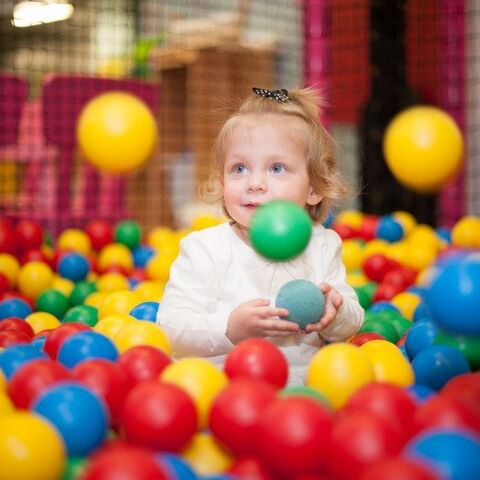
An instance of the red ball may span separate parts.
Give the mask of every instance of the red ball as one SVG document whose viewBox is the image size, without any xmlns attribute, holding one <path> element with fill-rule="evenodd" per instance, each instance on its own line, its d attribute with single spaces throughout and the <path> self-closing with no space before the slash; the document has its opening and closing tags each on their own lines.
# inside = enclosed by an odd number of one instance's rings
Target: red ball
<svg viewBox="0 0 480 480">
<path fill-rule="evenodd" d="M 406 267 L 400 267 L 387 272 L 383 278 L 382 283 L 385 284 L 390 284 L 397 287 L 402 291 L 412 285 L 415 281 L 418 272 L 412 268 Z"/>
<path fill-rule="evenodd" d="M 112 243 L 114 238 L 113 227 L 109 222 L 102 220 L 96 219 L 98 220 L 93 220 L 88 223 L 85 228 L 85 233 L 89 236 L 93 249 L 98 251 L 108 244 Z"/>
<path fill-rule="evenodd" d="M 474 373 L 465 373 L 457 376 L 448 381 L 446 385 L 442 388 L 441 392 L 443 396 L 451 396 L 474 405 L 480 406 L 480 372 Z"/>
<path fill-rule="evenodd" d="M 403 291 L 401 287 L 393 284 L 384 283 L 380 283 L 375 291 L 373 295 L 372 302 L 374 303 L 382 301 L 389 301 L 395 296 L 399 293 Z"/>
<path fill-rule="evenodd" d="M 253 456 L 246 456 L 234 460 L 227 470 L 227 473 L 234 475 L 234 478 L 240 480 L 275 480 L 276 477 L 271 473 L 265 464 L 260 458 Z"/>
<path fill-rule="evenodd" d="M 367 332 L 359 334 L 358 334 L 353 337 L 349 340 L 349 342 L 355 345 L 360 346 L 372 340 L 385 340 L 385 339 L 382 335 L 372 332 Z"/>
<path fill-rule="evenodd" d="M 346 403 L 342 410 L 342 414 L 362 413 L 363 412 L 370 414 L 395 427 L 404 434 L 406 439 L 414 433 L 414 417 L 417 407 L 417 405 L 412 395 L 406 390 L 394 384 L 375 382 L 364 386 L 355 392 Z"/>
<path fill-rule="evenodd" d="M 344 224 L 340 224 L 336 223 L 331 228 L 340 236 L 342 240 L 345 240 L 354 238 L 358 238 L 359 236 L 358 230 L 348 225 Z"/>
<path fill-rule="evenodd" d="M 276 398 L 276 388 L 271 384 L 259 379 L 241 378 L 232 380 L 228 386 L 218 394 L 211 407 L 209 418 L 209 427 L 214 436 L 228 449 L 235 455 L 243 455 L 256 454 L 258 450 L 257 443 L 259 432 L 259 423 L 265 409 Z"/>
<path fill-rule="evenodd" d="M 43 349 L 54 361 L 57 357 L 58 352 L 66 339 L 72 335 L 81 331 L 90 330 L 91 328 L 84 324 L 76 322 L 70 322 L 61 325 L 52 330 L 48 332 L 46 340 Z"/>
<path fill-rule="evenodd" d="M 463 428 L 470 429 L 478 435 L 480 432 L 480 413 L 478 409 L 459 399 L 442 394 L 438 394 L 429 398 L 418 407 L 415 417 L 415 425 L 418 432 L 431 428 Z"/>
<path fill-rule="evenodd" d="M 23 332 L 19 331 L 11 330 L 0 331 L 0 347 L 5 348 L 16 345 L 21 344 L 25 344 L 29 343 L 31 339 Z"/>
<path fill-rule="evenodd" d="M 118 363 L 122 365 L 130 386 L 130 388 L 142 382 L 152 380 L 156 380 L 164 369 L 167 366 L 172 362 L 171 358 L 161 350 L 152 346 L 146 345 L 139 345 L 129 349 L 118 358 Z"/>
<path fill-rule="evenodd" d="M 156 380 L 142 383 L 134 387 L 129 393 L 124 404 L 122 425 L 126 440 L 135 444 L 155 450 L 177 452 L 185 447 L 196 431 L 198 419 L 195 405 L 191 397 L 181 388 L 176 385 Z"/>
<path fill-rule="evenodd" d="M 7 390 L 10 397 L 18 409 L 29 409 L 40 394 L 49 389 L 52 385 L 70 378 L 70 374 L 64 366 L 49 359 L 37 359 L 27 363 L 15 371 L 8 384 Z"/>
<path fill-rule="evenodd" d="M 9 279 L 2 273 L 0 273 L 0 298 L 7 292 L 8 292 L 11 287 Z"/>
<path fill-rule="evenodd" d="M 8 317 L 0 321 L 0 331 L 13 330 L 17 332 L 22 332 L 31 340 L 34 336 L 34 331 L 32 327 L 24 319 L 16 317 Z"/>
<path fill-rule="evenodd" d="M 332 426 L 333 422 L 331 413 L 322 403 L 307 396 L 292 396 L 279 398 L 268 406 L 260 423 L 259 446 L 260 455 L 271 469 L 279 475 L 289 478 L 300 475 L 320 473 L 325 464 L 331 440 Z"/>
<path fill-rule="evenodd" d="M 23 265 L 31 261 L 39 261 L 45 263 L 53 269 L 53 258 L 48 257 L 42 250 L 37 248 L 27 250 L 21 257 L 19 262 Z"/>
<path fill-rule="evenodd" d="M 286 384 L 288 377 L 288 363 L 283 353 L 278 347 L 268 340 L 257 338 L 252 338 L 243 341 L 236 345 L 228 354 L 225 361 L 224 370 L 229 378 L 246 377 L 261 379 L 266 381 L 272 384 L 278 388 L 283 388 Z"/>
<path fill-rule="evenodd" d="M 17 239 L 15 231 L 11 223 L 8 219 L 4 218 L 0 218 L 0 253 L 8 253 L 16 256 L 17 248 Z"/>
<path fill-rule="evenodd" d="M 22 252 L 25 252 L 29 250 L 38 248 L 42 245 L 44 236 L 43 231 L 41 225 L 37 222 L 30 220 L 23 219 L 19 221 L 15 227 L 16 236 L 17 236 L 19 250 Z"/>
<path fill-rule="evenodd" d="M 15 291 L 8 291 L 3 294 L 2 299 L 4 300 L 13 298 L 17 298 L 22 300 L 25 301 L 34 311 L 35 305 L 35 303 L 33 299 L 27 296 Z"/>
<path fill-rule="evenodd" d="M 366 241 L 373 240 L 376 236 L 376 232 L 379 220 L 379 217 L 374 215 L 365 215 L 359 228 L 358 233 L 359 237 Z"/>
<path fill-rule="evenodd" d="M 364 274 L 371 280 L 377 282 L 381 282 L 386 274 L 391 270 L 399 268 L 399 264 L 393 260 L 381 254 L 373 254 L 365 259 L 362 266 Z"/>
<path fill-rule="evenodd" d="M 397 457 L 399 458 L 390 458 L 376 462 L 366 468 L 359 480 L 440 480 L 440 475 L 429 469 L 425 466 L 415 462 L 410 459 L 403 458 Z"/>
<path fill-rule="evenodd" d="M 160 460 L 156 459 L 153 454 L 147 450 L 137 447 L 124 445 L 113 448 L 102 449 L 90 457 L 85 469 L 81 476 L 82 480 L 171 480 L 171 476 L 167 473 L 167 469 L 162 465 Z"/>
<path fill-rule="evenodd" d="M 370 465 L 381 460 L 398 455 L 405 442 L 405 436 L 389 423 L 377 417 L 367 413 L 354 413 L 352 414 L 338 417 L 334 424 L 332 437 L 331 448 L 328 455 L 328 469 L 334 478 L 343 479 L 359 478 L 364 469 Z"/>
<path fill-rule="evenodd" d="M 76 365 L 71 371 L 71 375 L 73 379 L 78 381 L 89 387 L 103 399 L 108 409 L 112 425 L 119 425 L 123 407 L 129 388 L 127 377 L 121 365 L 105 359 L 88 359 Z"/>
</svg>

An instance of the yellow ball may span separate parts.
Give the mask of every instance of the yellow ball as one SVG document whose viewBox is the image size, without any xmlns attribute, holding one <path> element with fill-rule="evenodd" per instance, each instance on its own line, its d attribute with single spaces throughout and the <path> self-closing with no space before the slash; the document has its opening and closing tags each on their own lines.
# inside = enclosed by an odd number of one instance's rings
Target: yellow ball
<svg viewBox="0 0 480 480">
<path fill-rule="evenodd" d="M 135 346 L 142 345 L 148 345 L 153 346 L 163 351 L 169 355 L 172 353 L 171 345 L 167 336 L 157 325 L 148 321 L 136 321 L 130 322 L 121 328 L 113 338 L 113 340 L 119 351 L 122 353 Z"/>
<path fill-rule="evenodd" d="M 6 391 L 7 385 L 7 381 L 2 369 L 0 369 L 0 392 L 5 391 Z"/>
<path fill-rule="evenodd" d="M 175 232 L 171 228 L 165 227 L 157 227 L 151 230 L 147 236 L 147 244 L 152 247 L 160 250 L 162 246 L 173 242 L 177 242 L 177 237 Z"/>
<path fill-rule="evenodd" d="M 462 163 L 464 148 L 462 134 L 452 117 L 445 112 L 435 107 L 427 106 L 417 106 L 407 109 L 399 114 L 391 121 L 386 130 L 383 145 L 386 162 L 392 173 L 400 183 L 413 190 L 425 193 L 436 192 L 457 173 Z"/>
<path fill-rule="evenodd" d="M 408 319 L 413 320 L 413 315 L 415 310 L 420 303 L 422 299 L 417 295 L 410 292 L 401 292 L 393 297 L 390 302 L 399 309 L 402 316 Z"/>
<path fill-rule="evenodd" d="M 77 137 L 80 148 L 86 159 L 100 170 L 115 173 L 127 173 L 139 167 L 146 162 L 153 153 L 157 142 L 157 127 L 155 119 L 149 107 L 139 98 L 131 94 L 123 92 L 110 92 L 99 95 L 88 102 L 83 109 L 79 117 L 77 125 Z"/>
<path fill-rule="evenodd" d="M 90 239 L 88 235 L 83 231 L 79 229 L 74 228 L 70 228 L 65 230 L 61 232 L 57 240 L 57 246 L 59 250 L 67 250 L 74 251 L 80 253 L 84 255 L 89 255 L 92 248 Z"/>
<path fill-rule="evenodd" d="M 416 220 L 414 216 L 408 212 L 404 211 L 397 211 L 392 214 L 392 215 L 396 220 L 400 222 L 403 228 L 404 232 L 404 236 L 408 236 L 416 224 Z"/>
<path fill-rule="evenodd" d="M 17 281 L 18 273 L 20 269 L 20 263 L 13 255 L 5 253 L 0 253 L 0 273 L 4 274 L 8 278 L 9 282 L 12 287 L 16 285 Z"/>
<path fill-rule="evenodd" d="M 334 343 L 326 346 L 319 350 L 312 359 L 309 366 L 307 376 L 307 384 L 325 396 L 330 403 L 335 409 L 339 409 L 347 402 L 351 395 L 364 385 L 374 381 L 374 371 L 367 355 L 356 346 L 352 344 L 344 343 Z"/>
<path fill-rule="evenodd" d="M 86 297 L 83 303 L 86 305 L 91 306 L 97 308 L 98 311 L 109 294 L 108 292 L 101 292 L 97 291 L 92 293 Z"/>
<path fill-rule="evenodd" d="M 191 223 L 190 227 L 192 231 L 196 231 L 215 226 L 220 224 L 224 222 L 224 220 L 214 215 L 210 214 L 205 214 L 196 216 Z"/>
<path fill-rule="evenodd" d="M 164 282 L 151 280 L 147 281 L 140 282 L 135 286 L 134 291 L 144 302 L 149 301 L 160 301 L 163 295 L 165 284 Z"/>
<path fill-rule="evenodd" d="M 47 421 L 33 413 L 22 411 L 18 411 L 0 417 L 0 480 L 49 480 L 61 478 L 66 464 L 66 456 L 62 439 L 56 429 Z"/>
<path fill-rule="evenodd" d="M 43 262 L 37 261 L 30 261 L 22 266 L 19 272 L 17 281 L 20 292 L 29 297 L 35 299 L 44 291 L 50 288 L 54 278 L 54 274 L 51 268 Z"/>
<path fill-rule="evenodd" d="M 388 248 L 386 252 L 387 257 L 396 261 L 401 264 L 403 264 L 403 260 L 406 253 L 405 249 L 408 248 L 407 243 L 403 240 L 391 243 Z"/>
<path fill-rule="evenodd" d="M 110 315 L 98 321 L 96 325 L 92 328 L 97 332 L 102 334 L 112 339 L 116 336 L 116 335 L 123 327 L 132 322 L 136 321 L 135 317 L 127 314 L 113 314 L 115 315 Z"/>
<path fill-rule="evenodd" d="M 471 215 L 462 218 L 455 224 L 451 232 L 452 242 L 453 245 L 465 248 L 480 248 L 480 217 Z"/>
<path fill-rule="evenodd" d="M 363 249 L 363 260 L 364 260 L 371 256 L 376 254 L 380 254 L 387 255 L 389 248 L 389 243 L 383 240 L 379 239 L 375 239 L 366 243 Z"/>
<path fill-rule="evenodd" d="M 347 282 L 350 286 L 355 287 L 360 287 L 368 283 L 369 281 L 368 277 L 366 277 L 363 273 L 356 271 L 352 272 L 348 272 L 347 275 Z"/>
<path fill-rule="evenodd" d="M 166 282 L 169 278 L 170 268 L 175 258 L 174 256 L 160 252 L 148 261 L 145 269 L 148 276 L 150 278 L 157 281 Z"/>
<path fill-rule="evenodd" d="M 60 291 L 62 293 L 68 298 L 70 295 L 75 285 L 76 284 L 72 281 L 66 278 L 62 277 L 58 275 L 54 275 L 51 286 L 50 288 L 54 290 Z"/>
<path fill-rule="evenodd" d="M 0 387 L 0 417 L 4 416 L 4 415 L 12 413 L 15 409 L 15 407 L 13 403 L 8 395 L 4 389 L 3 391 Z"/>
<path fill-rule="evenodd" d="M 348 272 L 361 268 L 363 256 L 363 247 L 359 241 L 351 239 L 343 240 L 342 247 L 342 256 L 345 267 Z"/>
<path fill-rule="evenodd" d="M 434 263 L 437 257 L 437 250 L 430 245 L 423 243 L 407 241 L 402 259 L 402 264 L 418 271 L 425 269 Z"/>
<path fill-rule="evenodd" d="M 97 279 L 96 283 L 98 291 L 110 293 L 120 290 L 129 290 L 129 283 L 125 276 L 117 272 L 109 272 L 102 275 Z"/>
<path fill-rule="evenodd" d="M 429 246 L 437 252 L 438 252 L 441 246 L 441 242 L 435 230 L 431 226 L 424 224 L 417 224 L 412 230 L 410 234 L 407 238 L 407 241 L 410 242 L 421 243 Z"/>
<path fill-rule="evenodd" d="M 165 381 L 178 385 L 187 391 L 195 402 L 199 421 L 199 429 L 204 428 L 208 422 L 208 417 L 213 401 L 221 390 L 227 385 L 228 381 L 227 376 L 205 358 L 184 358 L 175 363 L 168 365 L 162 372 L 160 378 Z"/>
<path fill-rule="evenodd" d="M 61 325 L 61 323 L 59 319 L 53 315 L 47 312 L 34 312 L 26 317 L 25 320 L 32 328 L 35 334 L 42 331 L 47 330 L 53 329 Z"/>
<path fill-rule="evenodd" d="M 335 223 L 347 225 L 357 230 L 361 225 L 363 221 L 364 217 L 363 213 L 356 210 L 345 210 L 337 214 L 335 219 Z"/>
<path fill-rule="evenodd" d="M 112 243 L 102 248 L 98 256 L 98 266 L 100 270 L 104 270 L 110 266 L 114 265 L 123 267 L 128 271 L 132 270 L 134 264 L 133 257 L 131 250 L 125 245 L 120 243 Z"/>
<path fill-rule="evenodd" d="M 218 443 L 213 436 L 207 433 L 199 433 L 194 435 L 188 445 L 181 453 L 182 458 L 192 467 L 197 475 L 202 476 L 214 476 L 223 474 L 233 461 L 233 459 Z"/>
<path fill-rule="evenodd" d="M 138 296 L 133 292 L 126 290 L 121 290 L 107 294 L 103 302 L 99 308 L 99 319 L 103 319 L 107 316 L 120 313 L 129 314 L 132 309 L 141 302 Z"/>
<path fill-rule="evenodd" d="M 388 382 L 403 387 L 407 387 L 413 384 L 415 380 L 412 366 L 402 353 L 398 347 L 392 343 L 385 340 L 372 340 L 363 344 L 360 348 L 368 357 L 374 370 L 375 380 L 379 382 Z"/>
</svg>

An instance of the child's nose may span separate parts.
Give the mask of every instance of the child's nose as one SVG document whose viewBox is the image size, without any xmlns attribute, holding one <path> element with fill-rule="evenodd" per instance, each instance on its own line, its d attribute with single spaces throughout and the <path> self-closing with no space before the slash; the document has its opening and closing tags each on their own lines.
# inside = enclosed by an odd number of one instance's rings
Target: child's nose
<svg viewBox="0 0 480 480">
<path fill-rule="evenodd" d="M 266 189 L 266 183 L 265 178 L 263 175 L 259 174 L 253 174 L 249 176 L 248 183 L 248 190 L 253 191 L 265 191 Z"/>
</svg>

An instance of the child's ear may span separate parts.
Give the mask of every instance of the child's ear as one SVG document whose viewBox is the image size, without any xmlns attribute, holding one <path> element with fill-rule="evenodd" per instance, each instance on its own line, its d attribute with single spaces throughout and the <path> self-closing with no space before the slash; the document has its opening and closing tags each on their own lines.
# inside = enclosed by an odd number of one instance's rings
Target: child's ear
<svg viewBox="0 0 480 480">
<path fill-rule="evenodd" d="M 323 195 L 321 195 L 315 192 L 311 186 L 310 189 L 309 195 L 307 200 L 307 204 L 311 206 L 313 206 L 319 204 L 323 199 Z"/>
</svg>

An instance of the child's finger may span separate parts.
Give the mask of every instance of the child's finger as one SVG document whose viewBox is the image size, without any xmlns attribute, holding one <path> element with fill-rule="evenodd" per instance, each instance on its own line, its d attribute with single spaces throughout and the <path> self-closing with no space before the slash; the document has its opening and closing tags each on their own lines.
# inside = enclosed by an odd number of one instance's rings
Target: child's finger
<svg viewBox="0 0 480 480">
<path fill-rule="evenodd" d="M 289 315 L 289 311 L 287 309 L 278 307 L 268 307 L 270 308 L 265 308 L 261 310 L 260 314 L 262 318 L 277 317 L 284 317 Z"/>
<path fill-rule="evenodd" d="M 247 302 L 249 305 L 254 306 L 266 306 L 270 305 L 270 301 L 269 299 L 257 298 L 258 299 L 249 300 L 251 301 Z"/>
<path fill-rule="evenodd" d="M 287 331 L 271 330 L 266 330 L 263 332 L 265 336 L 276 337 L 286 337 L 292 335 L 292 332 Z"/>
<path fill-rule="evenodd" d="M 296 323 L 284 320 L 271 318 L 265 320 L 261 322 L 261 328 L 265 330 L 278 331 L 285 331 L 291 333 L 295 333 L 299 331 L 299 327 Z"/>
</svg>

